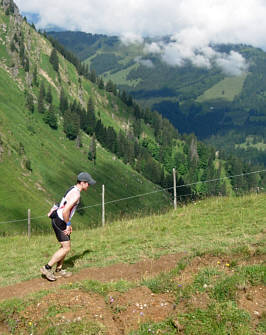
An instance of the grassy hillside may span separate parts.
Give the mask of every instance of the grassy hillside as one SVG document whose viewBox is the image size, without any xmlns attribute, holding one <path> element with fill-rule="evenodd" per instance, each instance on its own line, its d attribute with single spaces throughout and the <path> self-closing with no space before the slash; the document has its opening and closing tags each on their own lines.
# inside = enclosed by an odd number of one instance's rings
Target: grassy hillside
<svg viewBox="0 0 266 335">
<path fill-rule="evenodd" d="M 113 155 L 105 150 L 97 142 L 97 161 L 95 166 L 88 158 L 88 154 L 91 137 L 81 132 L 82 146 L 77 146 L 76 142 L 67 139 L 63 130 L 63 119 L 58 110 L 60 91 L 63 86 L 71 102 L 76 98 L 84 107 L 91 96 L 95 102 L 95 112 L 106 126 L 113 125 L 118 131 L 128 124 L 130 117 L 128 113 L 123 112 L 123 104 L 117 98 L 99 90 L 97 86 L 79 76 L 75 67 L 59 54 L 59 75 L 55 72 L 49 60 L 52 48 L 51 44 L 31 27 L 17 14 L 6 14 L 6 2 L 4 7 L 0 7 L 0 23 L 4 26 L 1 30 L 0 91 L 0 176 L 1 188 L 0 193 L 2 210 L 0 217 L 0 233 L 17 232 L 25 232 L 25 221 L 3 224 L 1 222 L 26 219 L 28 207 L 32 210 L 32 218 L 42 217 L 33 221 L 33 231 L 48 231 L 46 214 L 53 202 L 59 200 L 67 188 L 76 182 L 76 176 L 81 170 L 89 171 L 98 183 L 86 194 L 82 198 L 82 206 L 89 206 L 101 203 L 101 195 L 102 183 L 106 188 L 106 201 L 114 200 L 154 191 L 159 189 Z M 112 215 L 122 215 L 142 211 L 148 211 L 152 208 L 161 208 L 169 205 L 169 197 L 162 192 L 158 192 L 149 197 L 136 198 L 125 203 L 115 203 L 108 206 L 109 219 Z M 37 102 L 41 83 L 45 84 L 46 90 L 50 85 L 58 123 L 58 130 L 53 129 L 43 122 L 44 115 L 37 112 Z M 76 216 L 80 227 L 97 225 L 101 216 L 101 208 L 97 206 L 86 210 Z M 24 38 L 24 53 L 29 58 L 30 70 L 26 72 L 20 62 L 19 47 L 19 42 L 14 43 L 17 50 L 11 51 L 10 47 L 15 35 L 19 38 Z M 26 106 L 26 98 L 29 92 L 35 101 L 35 110 L 32 114 Z M 38 70 L 37 78 L 39 86 L 33 85 L 33 77 L 34 67 Z"/>
<path fill-rule="evenodd" d="M 42 281 L 42 287 L 47 289 L 34 294 L 20 298 L 5 300 L 0 303 L 0 328 L 3 333 L 24 334 L 42 331 L 46 334 L 79 334 L 83 332 L 87 334 L 119 334 L 123 328 L 123 334 L 145 335 L 152 333 L 217 335 L 223 334 L 240 335 L 263 334 L 265 330 L 265 310 L 263 313 L 263 298 L 265 294 L 265 195 L 253 195 L 239 198 L 221 197 L 197 202 L 162 215 L 153 215 L 146 218 L 138 218 L 131 220 L 116 221 L 106 227 L 73 232 L 73 250 L 66 262 L 66 266 L 78 275 L 78 270 L 89 267 L 87 276 L 91 279 L 76 281 L 74 276 L 58 286 L 52 288 L 51 283 Z M 0 239 L 1 287 L 39 276 L 39 267 L 54 250 L 54 237 L 49 235 L 44 238 L 39 235 L 28 241 L 26 237 L 18 236 Z M 21 294 L 18 290 L 24 288 L 22 284 L 11 289 Z M 6 263 L 5 258 L 8 252 L 10 261 Z M 40 283 L 34 278 L 35 285 Z M 156 272 L 156 266 L 162 269 Z"/>
<path fill-rule="evenodd" d="M 158 113 L 154 113 L 134 103 L 126 93 L 117 91 L 115 85 L 104 85 L 100 77 L 95 77 L 85 66 L 53 41 L 49 41 L 46 36 L 39 33 L 20 16 L 17 8 L 11 0 L 7 0 L 2 3 L 0 16 L 3 28 L 1 32 L 2 46 L 2 57 L 0 62 L 1 116 L 0 130 L 1 180 L 3 187 L 0 192 L 4 209 L 0 218 L 0 231 L 2 235 L 26 231 L 28 209 L 31 209 L 32 225 L 32 232 L 46 232 L 49 228 L 46 214 L 53 202 L 58 201 L 67 188 L 75 183 L 76 176 L 81 170 L 89 171 L 97 181 L 96 186 L 90 189 L 82 198 L 81 208 L 77 216 L 78 228 L 98 225 L 101 220 L 101 190 L 104 183 L 106 191 L 105 200 L 107 204 L 107 221 L 117 216 L 143 214 L 164 209 L 170 205 L 170 195 L 162 189 L 173 189 L 172 169 L 176 167 L 177 174 L 178 196 L 185 201 L 191 198 L 220 194 L 225 195 L 245 192 L 264 187 L 265 179 L 263 174 L 252 175 L 248 173 L 257 168 L 249 164 L 243 164 L 233 157 L 228 158 L 224 155 L 215 154 L 215 149 L 198 141 L 194 135 L 181 136 L 173 126 Z M 242 174 L 247 177 L 225 180 L 224 177 Z M 208 179 L 218 180 L 215 184 L 203 184 Z M 129 55 L 134 53 L 133 47 Z"/>
<path fill-rule="evenodd" d="M 221 197 L 198 201 L 188 205 L 178 207 L 176 211 L 172 210 L 164 214 L 152 215 L 142 218 L 128 219 L 112 221 L 103 228 L 87 229 L 73 232 L 73 249 L 69 257 L 71 258 L 87 249 L 92 250 L 76 262 L 73 270 L 77 271 L 87 266 L 105 266 L 116 263 L 127 263 L 136 262 L 145 258 L 156 258 L 163 255 L 186 251 L 188 254 L 199 253 L 229 254 L 234 250 L 258 250 L 265 252 L 265 236 L 263 236 L 265 220 L 265 194 L 260 195 L 251 195 L 237 198 L 233 197 Z M 1 286 L 11 284 L 39 276 L 38 270 L 40 265 L 46 260 L 47 254 L 51 254 L 56 247 L 54 234 L 50 233 L 44 239 L 43 235 L 34 235 L 28 245 L 26 236 L 0 237 L 1 242 L 0 261 L 2 271 L 1 276 Z M 13 250 L 7 263 L 4 256 L 9 249 Z M 16 277 L 12 277 L 12 272 L 16 269 Z"/>
<path fill-rule="evenodd" d="M 245 79 L 246 79 L 247 74 L 245 74 L 241 76 L 232 77 L 228 77 L 222 80 L 215 85 L 213 86 L 209 89 L 205 91 L 203 95 L 198 97 L 197 101 L 202 102 L 210 100 L 222 99 L 227 100 L 232 102 L 234 99 L 236 97 L 241 93 Z"/>
</svg>

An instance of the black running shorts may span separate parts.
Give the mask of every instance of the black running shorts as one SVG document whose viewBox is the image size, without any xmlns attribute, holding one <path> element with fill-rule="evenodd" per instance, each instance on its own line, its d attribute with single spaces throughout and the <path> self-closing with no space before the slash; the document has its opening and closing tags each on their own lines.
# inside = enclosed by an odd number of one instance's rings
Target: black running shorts
<svg viewBox="0 0 266 335">
<path fill-rule="evenodd" d="M 52 221 L 52 226 L 56 235 L 57 238 L 59 242 L 63 242 L 71 240 L 70 239 L 70 235 L 65 235 L 63 231 L 66 229 L 66 223 L 57 216 L 58 217 L 53 218 Z"/>
</svg>

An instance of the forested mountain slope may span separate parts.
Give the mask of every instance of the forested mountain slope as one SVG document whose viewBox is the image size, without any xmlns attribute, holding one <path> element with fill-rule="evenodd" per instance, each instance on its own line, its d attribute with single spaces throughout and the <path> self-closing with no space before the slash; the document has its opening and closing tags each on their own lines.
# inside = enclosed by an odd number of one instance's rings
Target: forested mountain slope
<svg viewBox="0 0 266 335">
<path fill-rule="evenodd" d="M 135 215 L 140 212 L 156 211 L 169 206 L 173 185 L 172 168 L 177 168 L 178 201 L 185 201 L 194 197 L 222 194 L 238 194 L 265 186 L 264 174 L 251 173 L 259 168 L 240 161 L 198 141 L 195 135 L 181 136 L 168 120 L 133 101 L 131 96 L 124 92 L 118 91 L 115 84 L 110 80 L 106 85 L 103 80 L 55 41 L 49 41 L 45 35 L 39 33 L 20 16 L 18 9 L 12 0 L 2 0 L 0 8 L 0 36 L 1 40 L 0 55 L 0 177 L 1 187 L 0 192 L 1 202 L 0 233 L 25 231 L 27 211 L 30 207 L 33 220 L 33 231 L 45 231 L 49 229 L 46 213 L 53 202 L 59 200 L 66 188 L 75 182 L 76 175 L 82 170 L 89 171 L 98 183 L 82 199 L 81 208 L 77 217 L 76 227 L 89 227 L 99 224 L 101 220 L 101 199 L 102 183 L 106 188 L 107 216 L 109 220 L 118 215 Z M 241 175 L 235 179 L 230 177 L 234 175 Z M 216 181 L 206 183 L 206 179 Z"/>
<path fill-rule="evenodd" d="M 81 207 L 90 207 L 79 211 L 76 218 L 77 226 L 89 227 L 99 224 L 101 217 L 101 201 L 102 183 L 106 187 L 105 201 L 109 201 L 152 192 L 160 189 L 104 147 L 95 139 L 92 147 L 92 136 L 80 129 L 81 117 L 78 113 L 87 113 L 87 108 L 92 108 L 98 119 L 103 121 L 106 126 L 112 124 L 118 131 L 127 128 L 130 121 L 130 115 L 126 112 L 124 104 L 117 98 L 100 89 L 96 85 L 80 76 L 75 66 L 58 53 L 58 67 L 56 71 L 50 60 L 53 48 L 50 42 L 32 28 L 20 16 L 17 8 L 12 1 L 4 1 L 0 7 L 0 36 L 1 40 L 0 55 L 0 194 L 1 201 L 0 233 L 26 231 L 27 220 L 15 222 L 27 218 L 27 209 L 31 209 L 33 231 L 49 231 L 49 224 L 46 214 L 53 202 L 58 201 L 67 188 L 76 182 L 76 174 L 83 170 L 89 171 L 98 183 L 82 196 Z M 107 219 L 120 215 L 130 215 L 142 211 L 150 211 L 154 207 L 159 209 L 169 205 L 169 195 L 162 191 L 149 196 L 137 198 L 108 205 L 106 209 Z M 69 104 L 63 113 L 64 104 Z M 94 157 L 89 157 L 92 151 Z"/>
<path fill-rule="evenodd" d="M 266 164 L 265 125 L 266 112 L 265 101 L 266 84 L 265 80 L 266 66 L 266 53 L 260 49 L 244 45 L 219 45 L 212 47 L 218 52 L 226 57 L 235 52 L 242 56 L 248 66 L 239 74 L 227 74 L 216 65 L 208 68 L 194 66 L 189 60 L 181 66 L 169 66 L 158 53 L 147 53 L 146 46 L 152 44 L 156 39 L 145 39 L 143 44 L 123 44 L 118 37 L 112 37 L 101 35 L 95 35 L 78 32 L 51 32 L 50 34 L 92 68 L 107 81 L 111 79 L 119 88 L 127 91 L 141 104 L 158 111 L 172 122 L 181 133 L 195 133 L 200 139 L 208 141 L 220 148 L 224 147 L 232 152 L 238 153 L 242 158 Z M 166 37 L 159 42 L 166 44 L 170 42 Z"/>
</svg>

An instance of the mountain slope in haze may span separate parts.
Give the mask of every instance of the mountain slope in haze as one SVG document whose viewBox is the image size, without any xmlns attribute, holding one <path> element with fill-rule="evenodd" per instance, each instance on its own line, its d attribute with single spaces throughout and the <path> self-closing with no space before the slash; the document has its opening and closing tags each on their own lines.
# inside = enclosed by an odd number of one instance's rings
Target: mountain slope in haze
<svg viewBox="0 0 266 335">
<path fill-rule="evenodd" d="M 139 103 L 158 111 L 172 122 L 181 133 L 194 133 L 201 139 L 211 142 L 219 148 L 225 147 L 221 143 L 226 144 L 226 149 L 236 153 L 248 159 L 266 164 L 265 125 L 266 114 L 265 101 L 266 84 L 265 80 L 266 68 L 266 53 L 259 49 L 244 45 L 218 45 L 213 48 L 227 56 L 233 51 L 242 55 L 248 65 L 248 69 L 239 76 L 227 75 L 216 65 L 209 69 L 194 66 L 188 61 L 182 66 L 168 66 L 157 53 L 147 54 L 144 49 L 144 44 L 134 44 L 126 45 L 122 44 L 118 37 L 88 34 L 80 32 L 52 32 L 51 35 L 91 67 L 106 81 L 110 79 L 117 84 L 120 89 L 128 91 Z M 145 43 L 150 43 L 154 40 L 146 38 Z M 167 44 L 169 41 L 166 36 L 162 41 Z"/>
</svg>

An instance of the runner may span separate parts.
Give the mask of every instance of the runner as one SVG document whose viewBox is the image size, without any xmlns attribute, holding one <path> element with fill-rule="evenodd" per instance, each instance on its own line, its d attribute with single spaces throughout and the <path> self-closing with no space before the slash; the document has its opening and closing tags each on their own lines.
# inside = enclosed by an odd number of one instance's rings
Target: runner
<svg viewBox="0 0 266 335">
<path fill-rule="evenodd" d="M 81 172 L 77 177 L 77 184 L 69 189 L 65 194 L 61 201 L 59 206 L 53 206 L 47 216 L 52 219 L 52 225 L 55 233 L 58 240 L 61 245 L 60 249 L 54 254 L 49 262 L 44 266 L 40 270 L 43 275 L 50 281 L 54 281 L 60 277 L 68 277 L 72 275 L 72 273 L 62 269 L 62 267 L 65 257 L 69 252 L 71 248 L 70 238 L 70 234 L 72 233 L 71 219 L 75 212 L 79 202 L 80 198 L 80 191 L 87 191 L 88 187 L 97 183 L 92 178 L 90 174 L 86 172 Z M 52 271 L 52 267 L 56 264 L 56 268 L 54 274 Z"/>
</svg>

